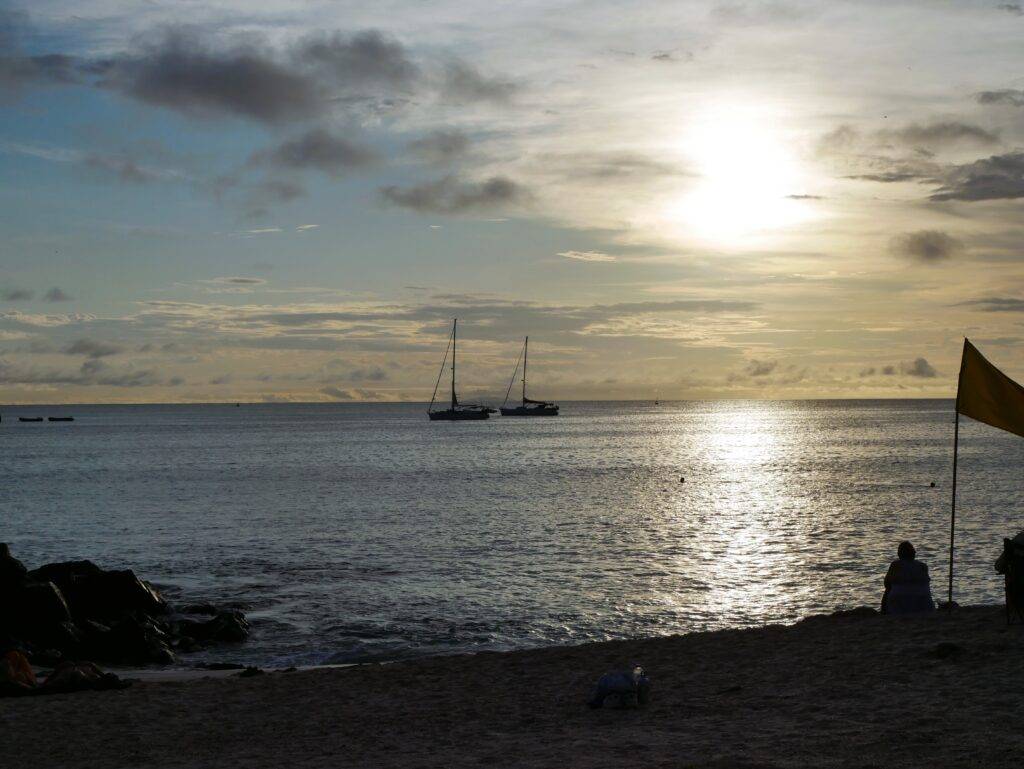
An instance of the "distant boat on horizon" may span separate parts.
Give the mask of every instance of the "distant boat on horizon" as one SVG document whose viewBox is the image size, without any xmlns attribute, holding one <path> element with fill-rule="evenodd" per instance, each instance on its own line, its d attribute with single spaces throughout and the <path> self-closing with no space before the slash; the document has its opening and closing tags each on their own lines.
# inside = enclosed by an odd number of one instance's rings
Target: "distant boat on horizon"
<svg viewBox="0 0 1024 769">
<path fill-rule="evenodd" d="M 476 404 L 460 404 L 456 394 L 456 353 L 457 319 L 453 319 L 453 326 L 449 341 L 428 410 L 428 416 L 431 421 L 457 421 L 480 420 L 488 419 L 490 414 L 496 411 L 491 408 Z M 433 410 L 439 385 L 447 360 L 448 349 L 451 349 L 452 354 L 451 373 L 451 393 L 450 408 L 442 410 Z"/>
<path fill-rule="evenodd" d="M 514 383 L 519 363 L 517 362 L 503 403 L 500 409 L 502 416 L 557 416 L 559 412 L 559 405 L 550 402 L 534 400 L 527 397 L 527 377 L 528 335 L 524 340 L 524 344 L 521 357 L 523 370 L 522 383 L 522 401 L 520 406 L 506 406 L 511 389 Z"/>
<path fill-rule="evenodd" d="M 43 417 L 19 417 L 19 422 L 42 422 L 44 421 Z"/>
</svg>

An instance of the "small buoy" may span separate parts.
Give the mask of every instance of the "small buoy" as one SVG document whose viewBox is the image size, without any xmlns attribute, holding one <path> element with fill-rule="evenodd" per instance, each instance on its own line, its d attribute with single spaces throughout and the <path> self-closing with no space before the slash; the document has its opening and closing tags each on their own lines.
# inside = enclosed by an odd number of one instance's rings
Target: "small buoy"
<svg viewBox="0 0 1024 769">
<path fill-rule="evenodd" d="M 930 485 L 930 487 L 934 488 L 936 486 L 935 482 L 931 482 Z"/>
<path fill-rule="evenodd" d="M 685 477 L 680 477 L 679 482 L 681 483 L 685 483 Z"/>
</svg>

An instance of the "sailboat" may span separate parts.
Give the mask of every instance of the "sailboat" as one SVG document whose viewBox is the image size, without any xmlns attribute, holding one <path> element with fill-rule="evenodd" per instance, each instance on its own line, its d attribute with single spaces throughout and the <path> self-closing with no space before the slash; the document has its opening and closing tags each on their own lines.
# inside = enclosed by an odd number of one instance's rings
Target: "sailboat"
<svg viewBox="0 0 1024 769">
<path fill-rule="evenodd" d="M 496 410 L 485 406 L 473 404 L 459 404 L 455 387 L 457 319 L 454 318 L 452 331 L 432 397 L 428 411 L 429 419 L 433 421 L 447 421 L 480 420 L 488 419 L 490 414 Z M 439 385 L 447 360 L 447 354 L 450 347 L 452 354 L 451 402 L 449 409 L 439 410 L 433 410 Z"/>
<path fill-rule="evenodd" d="M 527 373 L 528 335 L 524 340 L 524 345 L 521 356 L 523 369 L 522 384 L 522 403 L 518 406 L 506 406 L 509 394 L 514 383 L 519 363 L 517 362 L 505 399 L 500 411 L 503 416 L 557 416 L 559 412 L 559 406 L 553 403 L 529 399 L 526 393 Z"/>
</svg>

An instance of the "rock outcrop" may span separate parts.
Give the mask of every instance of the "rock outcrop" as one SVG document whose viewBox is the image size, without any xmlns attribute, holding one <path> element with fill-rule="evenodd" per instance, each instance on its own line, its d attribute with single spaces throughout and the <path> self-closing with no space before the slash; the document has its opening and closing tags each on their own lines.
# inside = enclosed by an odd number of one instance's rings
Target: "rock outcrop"
<svg viewBox="0 0 1024 769">
<path fill-rule="evenodd" d="M 36 664 L 57 665 L 65 661 L 86 659 L 121 665 L 170 664 L 175 661 L 175 651 L 190 652 L 212 644 L 243 642 L 249 635 L 249 625 L 241 611 L 219 610 L 209 604 L 193 604 L 176 613 L 156 589 L 129 570 L 105 570 L 88 560 L 52 563 L 30 571 L 10 553 L 7 545 L 0 543 L 0 654 L 9 651 L 19 652 Z M 195 619 L 195 615 L 214 616 L 206 620 Z"/>
</svg>

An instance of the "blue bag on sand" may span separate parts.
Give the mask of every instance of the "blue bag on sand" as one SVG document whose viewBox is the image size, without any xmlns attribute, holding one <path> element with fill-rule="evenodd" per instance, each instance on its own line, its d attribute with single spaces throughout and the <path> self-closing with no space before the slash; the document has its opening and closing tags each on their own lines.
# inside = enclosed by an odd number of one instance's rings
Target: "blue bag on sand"
<svg viewBox="0 0 1024 769">
<path fill-rule="evenodd" d="M 594 695 L 588 704 L 592 708 L 600 708 L 606 706 L 622 709 L 646 705 L 649 699 L 650 683 L 649 679 L 645 674 L 643 668 L 637 666 L 631 672 L 611 672 L 606 674 L 599 679 Z"/>
</svg>

